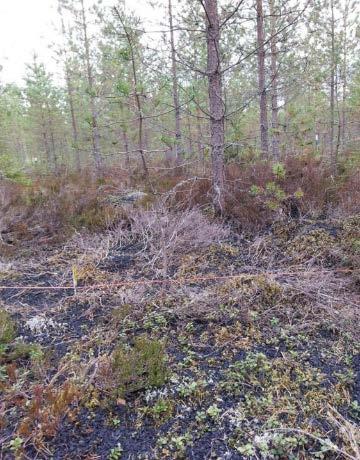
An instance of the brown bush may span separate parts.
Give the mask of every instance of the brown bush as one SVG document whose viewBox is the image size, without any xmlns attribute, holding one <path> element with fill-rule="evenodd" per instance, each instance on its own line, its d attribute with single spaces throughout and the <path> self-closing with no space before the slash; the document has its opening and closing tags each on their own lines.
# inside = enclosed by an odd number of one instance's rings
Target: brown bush
<svg viewBox="0 0 360 460">
<path fill-rule="evenodd" d="M 276 177 L 273 171 L 273 163 L 268 161 L 260 161 L 242 164 L 231 162 L 226 165 L 226 204 L 225 215 L 243 230 L 253 231 L 271 225 L 276 219 L 288 217 L 285 202 L 287 197 L 292 197 L 298 191 L 302 191 L 302 197 L 298 200 L 302 215 L 310 217 L 326 216 L 335 212 L 347 215 L 359 212 L 360 192 L 360 171 L 355 171 L 339 176 L 336 180 L 332 177 L 327 163 L 318 158 L 308 155 L 287 158 L 283 163 L 286 173 L 284 177 Z M 185 178 L 180 178 L 171 202 L 174 206 L 182 208 L 200 205 L 211 205 L 211 180 L 202 178 L 198 179 L 194 177 L 190 180 Z M 280 198 L 275 208 L 269 207 L 267 202 L 260 196 L 254 196 L 250 191 L 253 186 L 263 189 L 272 181 L 284 194 L 284 202 Z"/>
<path fill-rule="evenodd" d="M 91 170 L 84 170 L 80 174 L 59 172 L 55 175 L 31 178 L 31 185 L 17 184 L 3 180 L 0 184 L 0 250 L 5 254 L 5 248 L 23 241 L 35 240 L 46 243 L 62 241 L 76 229 L 102 230 L 111 227 L 125 212 L 119 207 L 112 205 L 106 197 L 113 194 L 118 195 L 127 189 L 130 182 L 135 189 L 145 190 L 148 194 L 141 204 L 144 208 L 150 208 L 158 202 L 160 197 L 169 209 L 178 212 L 198 207 L 211 209 L 211 190 L 210 167 L 200 172 L 189 168 L 166 169 L 155 163 L 150 169 L 150 180 L 146 184 L 137 173 L 130 179 L 125 171 L 119 167 L 114 166 L 103 171 L 101 180 L 97 179 Z M 347 168 L 345 159 L 341 171 L 341 175 L 334 180 L 326 162 L 319 158 L 309 155 L 289 157 L 282 163 L 286 172 L 284 177 L 278 177 L 273 173 L 273 162 L 261 160 L 247 160 L 242 163 L 230 162 L 226 165 L 226 196 L 225 217 L 233 222 L 239 229 L 252 232 L 270 225 L 276 220 L 288 217 L 285 201 L 300 189 L 302 195 L 299 199 L 299 207 L 303 216 L 313 217 L 331 215 L 350 215 L 360 211 L 360 171 L 350 162 Z M 280 195 L 272 202 L 261 194 L 257 196 L 250 192 L 253 187 L 263 190 L 273 182 Z"/>
<path fill-rule="evenodd" d="M 180 256 L 194 250 L 207 246 L 216 241 L 222 240 L 228 236 L 228 230 L 223 226 L 214 222 L 208 221 L 198 208 L 189 209 L 178 212 L 170 210 L 163 204 L 159 203 L 148 210 L 136 209 L 128 213 L 131 225 L 131 230 L 124 230 L 123 225 L 113 232 L 116 241 L 116 234 L 120 241 L 126 239 L 132 239 L 141 245 L 141 254 L 147 265 L 154 269 L 159 269 L 165 277 L 170 269 L 170 262 L 174 260 L 176 256 Z"/>
<path fill-rule="evenodd" d="M 1 214 L 0 225 L 0 241 L 14 245 L 21 242 L 35 239 L 39 242 L 49 243 L 51 241 L 58 242 L 69 236 L 76 229 L 85 228 L 91 230 L 101 230 L 109 227 L 119 218 L 120 210 L 107 203 L 105 199 L 106 193 L 104 183 L 100 183 L 89 171 L 83 171 L 81 175 L 75 175 L 59 174 L 55 176 L 49 176 L 32 179 L 31 185 L 17 185 L 5 180 L 0 186 L 0 210 Z M 105 184 L 113 186 L 113 178 L 109 176 Z"/>
</svg>

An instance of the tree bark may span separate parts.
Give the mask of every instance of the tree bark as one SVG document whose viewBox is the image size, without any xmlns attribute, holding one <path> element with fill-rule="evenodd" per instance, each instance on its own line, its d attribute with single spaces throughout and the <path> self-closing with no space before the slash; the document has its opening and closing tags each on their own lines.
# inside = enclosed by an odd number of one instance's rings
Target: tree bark
<svg viewBox="0 0 360 460">
<path fill-rule="evenodd" d="M 337 172 L 337 149 L 335 145 L 335 141 L 334 137 L 335 133 L 335 103 L 336 67 L 335 44 L 335 25 L 334 4 L 334 0 L 331 0 L 330 6 L 331 10 L 331 59 L 330 82 L 330 152 L 332 171 L 335 176 Z"/>
<path fill-rule="evenodd" d="M 268 140 L 268 127 L 267 104 L 266 84 L 265 67 L 265 62 L 264 27 L 264 17 L 262 0 L 256 0 L 257 20 L 257 44 L 258 74 L 259 107 L 260 109 L 260 129 L 261 151 L 264 156 L 268 156 L 269 151 Z"/>
<path fill-rule="evenodd" d="M 75 153 L 75 160 L 76 168 L 78 172 L 81 170 L 81 164 L 79 144 L 78 128 L 76 116 L 75 112 L 74 95 L 74 90 L 71 78 L 71 72 L 67 52 L 65 46 L 63 50 L 65 59 L 65 77 L 67 94 L 67 98 L 70 112 L 72 131 L 73 142 L 73 146 Z M 61 21 L 62 33 L 65 40 L 66 36 L 66 32 L 62 10 L 60 2 L 59 3 L 59 7 L 58 9 Z"/>
<path fill-rule="evenodd" d="M 98 114 L 96 106 L 96 100 L 93 70 L 91 62 L 90 53 L 90 45 L 89 41 L 85 9 L 84 4 L 84 0 L 80 0 L 81 4 L 81 10 L 83 34 L 84 44 L 85 58 L 87 77 L 88 86 L 90 101 L 91 124 L 92 149 L 96 170 L 99 172 L 102 168 L 102 163 L 100 153 L 100 137 L 98 125 Z"/>
<path fill-rule="evenodd" d="M 48 101 L 46 104 L 47 113 L 48 125 L 50 137 L 52 154 L 52 158 L 53 168 L 54 172 L 56 172 L 58 168 L 58 161 L 56 147 L 55 139 L 52 116 L 49 104 L 48 105 Z"/>
<path fill-rule="evenodd" d="M 128 172 L 130 185 L 131 187 L 133 184 L 133 180 L 131 164 L 131 160 L 129 150 L 129 141 L 126 127 L 125 127 L 121 129 L 123 140 L 125 154 L 125 158 L 126 168 Z"/>
<path fill-rule="evenodd" d="M 205 9 L 206 19 L 207 55 L 208 88 L 209 100 L 210 122 L 210 132 L 212 159 L 212 169 L 213 203 L 215 211 L 218 215 L 223 214 L 225 205 L 224 194 L 225 179 L 224 174 L 224 131 L 225 109 L 223 97 L 223 92 L 221 68 L 220 45 L 220 29 L 218 9 L 218 4 L 217 0 L 205 0 L 203 5 Z"/>
<path fill-rule="evenodd" d="M 181 145 L 181 117 L 179 100 L 178 81 L 176 54 L 173 20 L 172 5 L 172 0 L 169 0 L 168 3 L 169 17 L 170 39 L 171 52 L 172 72 L 173 94 L 173 100 L 175 115 L 175 153 L 176 161 L 178 162 L 182 150 Z"/>
<path fill-rule="evenodd" d="M 277 55 L 276 28 L 276 13 L 275 4 L 274 0 L 269 0 L 270 20 L 270 31 L 271 37 L 270 36 L 271 59 L 271 110 L 272 118 L 271 116 L 272 140 L 272 155 L 274 159 L 279 159 L 279 136 L 278 105 L 278 64 Z"/>
<path fill-rule="evenodd" d="M 125 24 L 121 15 L 118 9 L 114 6 L 114 10 L 124 30 L 129 47 L 130 51 L 130 55 L 133 78 L 133 85 L 136 108 L 137 108 L 138 122 L 138 139 L 139 145 L 138 149 L 140 154 L 145 179 L 149 179 L 149 173 L 146 162 L 145 158 L 144 145 L 144 117 L 142 108 L 142 104 L 140 90 L 138 82 L 137 70 L 136 65 L 135 55 L 133 42 L 128 29 Z"/>
<path fill-rule="evenodd" d="M 204 175 L 205 174 L 206 166 L 205 151 L 204 153 L 203 135 L 201 121 L 201 115 L 199 107 L 196 107 L 196 125 L 197 139 L 198 155 L 199 161 L 202 167 L 202 171 Z"/>
<path fill-rule="evenodd" d="M 342 68 L 343 74 L 342 97 L 341 120 L 341 134 L 342 150 L 344 150 L 346 145 L 346 135 L 347 131 L 346 126 L 347 121 L 346 116 L 347 89 L 347 84 L 348 62 L 348 28 L 349 6 L 349 0 L 346 0 L 344 13 L 343 20 L 343 70 Z"/>
</svg>

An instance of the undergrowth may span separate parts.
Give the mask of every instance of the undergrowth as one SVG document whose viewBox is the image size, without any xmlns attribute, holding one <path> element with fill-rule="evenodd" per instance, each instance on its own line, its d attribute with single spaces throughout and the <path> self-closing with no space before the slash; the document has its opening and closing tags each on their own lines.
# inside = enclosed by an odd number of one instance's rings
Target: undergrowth
<svg viewBox="0 0 360 460">
<path fill-rule="evenodd" d="M 21 242 L 33 240 L 46 244 L 61 242 L 75 231 L 86 229 L 92 231 L 105 230 L 126 216 L 127 211 L 126 200 L 121 200 L 129 191 L 129 179 L 124 172 L 116 168 L 104 171 L 100 180 L 92 172 L 85 170 L 78 174 L 58 171 L 56 175 L 37 177 L 27 176 L 27 182 L 5 179 L 0 182 L 0 242 L 3 252 L 12 252 Z M 319 158 L 309 155 L 287 158 L 282 164 L 260 161 L 241 164 L 231 162 L 226 165 L 226 187 L 224 216 L 241 230 L 263 229 L 275 220 L 301 216 L 307 217 L 356 214 L 359 210 L 359 168 L 353 168 L 353 162 L 345 158 L 337 178 L 332 177 L 327 165 Z M 208 176 L 194 170 L 179 169 L 178 173 L 157 171 L 154 166 L 150 180 L 151 187 L 144 185 L 140 178 L 133 177 L 132 190 L 141 190 L 146 193 L 138 201 L 138 207 L 146 209 L 158 202 L 159 195 L 167 207 L 175 211 L 200 206 L 211 210 L 211 182 Z"/>
<path fill-rule="evenodd" d="M 227 164 L 227 214 L 222 221 L 213 217 L 209 181 L 184 170 L 176 177 L 171 173 L 152 173 L 153 191 L 134 182 L 132 190 L 109 170 L 100 182 L 92 176 L 61 175 L 56 179 L 48 177 L 22 184 L 6 181 L 1 187 L 3 212 L 1 220 L 2 280 L 0 319 L 0 454 L 7 458 L 201 459 L 206 458 L 358 460 L 359 456 L 359 312 L 360 224 L 357 208 L 356 173 L 344 167 L 335 181 L 318 158 L 291 158 L 283 163 Z M 23 289 L 37 284 L 50 290 Z"/>
</svg>

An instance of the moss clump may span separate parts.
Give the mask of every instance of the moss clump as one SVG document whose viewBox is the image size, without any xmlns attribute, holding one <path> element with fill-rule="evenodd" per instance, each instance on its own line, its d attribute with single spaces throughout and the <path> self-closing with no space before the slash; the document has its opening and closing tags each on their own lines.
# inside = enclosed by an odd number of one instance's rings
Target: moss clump
<svg viewBox="0 0 360 460">
<path fill-rule="evenodd" d="M 86 207 L 73 215 L 70 220 L 70 224 L 77 229 L 85 228 L 91 230 L 89 231 L 94 231 L 108 228 L 109 226 L 117 220 L 119 216 L 119 212 L 115 208 L 111 206 L 107 206 L 103 203 L 97 201 L 89 202 Z"/>
<path fill-rule="evenodd" d="M 154 420 L 157 425 L 164 423 L 173 416 L 175 408 L 176 403 L 174 400 L 165 398 L 160 398 L 152 405 L 146 407 L 140 410 L 147 416 Z"/>
<path fill-rule="evenodd" d="M 40 361 L 43 357 L 43 350 L 39 344 L 32 344 L 20 342 L 12 345 L 8 347 L 7 346 L 8 350 L 4 358 L 7 362 L 17 361 L 18 360 L 31 359 L 35 361 Z M 1 363 L 1 356 L 0 361 Z"/>
<path fill-rule="evenodd" d="M 345 219 L 340 222 L 339 221 L 339 225 L 343 228 L 342 229 L 343 236 L 358 236 L 359 238 L 360 232 L 360 215 L 356 215 Z"/>
<path fill-rule="evenodd" d="M 351 248 L 355 254 L 360 254 L 360 239 L 358 239 L 354 238 L 350 243 L 351 243 Z"/>
<path fill-rule="evenodd" d="M 330 405 L 334 406 L 346 403 L 345 390 L 349 388 L 349 384 L 344 385 L 339 382 L 333 386 L 319 370 L 309 365 L 306 361 L 301 362 L 298 356 L 285 355 L 281 358 L 269 359 L 262 353 L 248 353 L 245 359 L 234 364 L 225 372 L 224 379 L 221 385 L 225 391 L 233 395 L 244 395 L 237 407 L 238 413 L 248 418 L 255 417 L 266 426 L 271 421 L 277 426 L 293 426 L 303 422 L 309 422 Z"/>
<path fill-rule="evenodd" d="M 164 346 L 160 341 L 154 340 L 144 337 L 140 337 L 135 340 L 134 346 L 130 350 L 121 345 L 114 350 L 112 357 L 112 369 L 117 381 L 117 393 L 121 396 L 137 391 L 160 386 L 164 384 L 167 378 L 166 356 Z"/>
<path fill-rule="evenodd" d="M 261 352 L 250 352 L 242 359 L 229 366 L 223 375 L 223 379 L 220 383 L 223 390 L 231 397 L 236 396 L 236 405 L 227 413 L 233 429 L 228 442 L 236 450 L 248 458 L 271 458 L 275 459 L 290 458 L 333 458 L 333 456 L 311 455 L 317 450 L 324 454 L 322 439 L 327 443 L 329 415 L 332 408 L 348 406 L 349 402 L 349 391 L 353 383 L 353 377 L 346 369 L 340 374 L 334 372 L 331 379 L 309 363 L 306 355 L 293 352 L 271 359 Z M 317 436 L 318 442 L 314 444 L 314 439 L 307 438 L 306 433 L 312 433 Z M 329 452 L 333 450 L 332 445 L 328 442 Z"/>
<path fill-rule="evenodd" d="M 335 238 L 325 230 L 318 228 L 304 235 L 299 235 L 290 242 L 287 252 L 293 259 L 299 262 L 308 260 L 315 257 L 317 259 L 323 259 L 327 257 L 336 244 Z"/>
<path fill-rule="evenodd" d="M 360 268 L 360 216 L 354 216 L 343 221 L 341 226 L 340 243 L 341 249 L 343 253 L 343 265 L 349 268 L 358 269 Z"/>
<path fill-rule="evenodd" d="M 2 309 L 0 309 L 0 344 L 5 344 L 9 343 L 15 339 L 16 335 L 16 328 L 15 323 L 8 312 Z"/>
<path fill-rule="evenodd" d="M 283 292 L 281 287 L 278 283 L 270 281 L 263 276 L 260 276 L 256 279 L 254 279 L 257 294 L 261 305 L 270 306 L 275 306 L 281 299 Z"/>
</svg>

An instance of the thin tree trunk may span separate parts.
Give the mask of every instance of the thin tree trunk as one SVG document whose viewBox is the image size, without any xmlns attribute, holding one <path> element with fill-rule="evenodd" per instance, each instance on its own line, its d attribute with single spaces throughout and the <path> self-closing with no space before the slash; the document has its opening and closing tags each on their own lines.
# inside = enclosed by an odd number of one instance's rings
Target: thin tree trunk
<svg viewBox="0 0 360 460">
<path fill-rule="evenodd" d="M 262 0 L 256 0 L 257 18 L 257 45 L 258 49 L 257 53 L 258 63 L 258 86 L 259 94 L 260 116 L 260 129 L 261 151 L 264 156 L 268 156 L 269 151 L 268 140 L 268 128 L 267 105 L 266 83 L 265 74 L 265 57 L 264 34 L 264 17 Z"/>
<path fill-rule="evenodd" d="M 129 150 L 129 141 L 127 131 L 127 129 L 123 127 L 122 132 L 123 141 L 125 153 L 125 159 L 126 167 L 128 172 L 130 184 L 131 186 L 133 185 L 133 181 L 131 163 L 130 155 Z"/>
<path fill-rule="evenodd" d="M 47 114 L 49 131 L 51 144 L 52 156 L 53 170 L 56 171 L 58 167 L 58 163 L 55 140 L 52 117 L 49 105 L 47 104 L 46 106 L 47 110 Z"/>
<path fill-rule="evenodd" d="M 348 46 L 348 24 L 349 6 L 349 2 L 350 1 L 346 0 L 345 7 L 343 22 L 344 33 L 343 52 L 343 74 L 342 97 L 341 120 L 341 136 L 342 150 L 346 149 L 345 148 L 346 142 L 346 132 L 347 134 L 346 125 L 346 111 L 347 89 L 347 68 Z"/>
<path fill-rule="evenodd" d="M 272 154 L 275 159 L 279 159 L 279 136 L 278 107 L 278 66 L 277 57 L 276 28 L 276 12 L 274 2 L 274 0 L 269 0 L 270 18 L 270 32 L 271 36 L 270 40 L 271 56 L 271 111 L 272 117 L 271 121 L 272 125 Z"/>
<path fill-rule="evenodd" d="M 47 165 L 49 170 L 53 169 L 53 164 L 50 150 L 47 137 L 47 129 L 46 124 L 43 113 L 41 111 L 41 121 L 42 135 L 45 153 L 46 155 Z"/>
<path fill-rule="evenodd" d="M 330 85 L 330 154 L 333 174 L 336 175 L 337 171 L 337 150 L 335 146 L 335 141 L 334 137 L 335 131 L 335 83 L 336 74 L 335 49 L 335 28 L 334 5 L 334 0 L 331 0 L 330 9 L 331 7 L 331 62 Z"/>
<path fill-rule="evenodd" d="M 98 172 L 102 170 L 102 163 L 100 153 L 100 137 L 98 125 L 98 115 L 96 107 L 96 97 L 95 92 L 93 70 L 91 62 L 90 53 L 90 46 L 87 27 L 85 7 L 84 6 L 84 0 L 80 0 L 81 4 L 82 24 L 84 37 L 85 59 L 86 65 L 88 86 L 90 99 L 91 125 L 92 149 L 95 165 Z"/>
<path fill-rule="evenodd" d="M 79 139 L 77 123 L 75 112 L 74 102 L 73 87 L 71 82 L 70 71 L 66 64 L 65 74 L 66 72 L 66 81 L 68 96 L 68 101 L 70 110 L 72 130 L 73 142 L 73 146 L 75 153 L 75 158 L 77 172 L 81 170 L 81 164 L 79 144 Z"/>
<path fill-rule="evenodd" d="M 81 170 L 81 163 L 79 146 L 79 142 L 78 129 L 75 111 L 74 96 L 74 92 L 73 85 L 71 79 L 71 72 L 67 52 L 65 45 L 63 50 L 65 59 L 65 75 L 67 94 L 67 98 L 69 106 L 70 112 L 72 131 L 73 142 L 73 146 L 75 153 L 75 158 L 76 168 L 78 172 Z M 66 37 L 66 32 L 62 10 L 60 2 L 59 3 L 59 7 L 58 9 L 61 21 L 62 31 L 64 38 Z"/>
<path fill-rule="evenodd" d="M 179 99 L 178 82 L 177 68 L 175 43 L 174 34 L 173 18 L 172 9 L 172 0 L 168 1 L 169 16 L 170 38 L 171 52 L 172 72 L 173 94 L 173 100 L 175 115 L 175 154 L 176 160 L 178 163 L 180 154 L 182 150 L 181 145 L 181 119 Z"/>
<path fill-rule="evenodd" d="M 191 125 L 190 115 L 187 115 L 186 119 L 188 135 L 188 147 L 189 149 L 188 154 L 192 156 L 193 154 L 193 141 Z"/>
<path fill-rule="evenodd" d="M 52 164 L 50 151 L 47 140 L 46 131 L 43 131 L 42 133 L 44 145 L 44 147 L 46 155 L 48 167 L 48 169 L 52 169 Z"/>
<path fill-rule="evenodd" d="M 149 179 L 149 173 L 146 162 L 145 158 L 144 145 L 144 117 L 142 107 L 141 97 L 140 90 L 138 83 L 137 71 L 136 66 L 134 48 L 133 44 L 132 39 L 120 13 L 118 9 L 114 6 L 114 10 L 118 18 L 122 25 L 129 45 L 132 70 L 133 76 L 133 80 L 134 94 L 137 111 L 138 121 L 138 139 L 139 145 L 138 149 L 140 154 L 141 160 L 145 178 Z"/>
<path fill-rule="evenodd" d="M 203 140 L 203 136 L 201 122 L 200 110 L 198 106 L 196 109 L 196 125 L 197 137 L 198 153 L 199 161 L 200 161 L 202 165 L 202 170 L 204 174 L 205 172 L 206 164 L 204 150 Z"/>
<path fill-rule="evenodd" d="M 133 82 L 135 102 L 136 103 L 138 119 L 138 144 L 139 142 L 138 148 L 140 155 L 145 178 L 149 176 L 149 174 L 145 158 L 144 135 L 144 119 L 142 107 L 141 96 L 139 92 L 140 90 L 138 86 L 137 73 L 136 69 L 135 58 L 132 45 L 130 40 L 129 42 L 131 50 L 131 58 L 133 74 Z"/>
<path fill-rule="evenodd" d="M 338 114 L 339 114 L 337 126 L 336 142 L 335 149 L 335 157 L 338 158 L 339 150 L 340 150 L 341 138 L 341 134 L 342 130 L 340 112 L 340 106 L 338 97 L 338 93 L 337 84 L 336 87 L 336 105 Z"/>
<path fill-rule="evenodd" d="M 206 17 L 207 57 L 208 87 L 209 99 L 210 121 L 210 133 L 212 157 L 213 204 L 216 213 L 221 215 L 224 211 L 225 200 L 224 197 L 224 187 L 225 183 L 224 170 L 224 131 L 225 109 L 223 97 L 223 92 L 220 55 L 220 29 L 218 9 L 218 4 L 217 0 L 205 0 L 204 2 Z"/>
<path fill-rule="evenodd" d="M 340 148 L 341 138 L 341 127 L 340 106 L 339 96 L 338 85 L 338 79 L 336 75 L 335 82 L 335 97 L 336 109 L 338 116 L 337 123 L 336 136 L 336 140 L 334 156 L 336 160 L 335 164 L 337 169 L 337 161 Z M 334 123 L 335 125 L 335 120 L 334 119 Z M 335 126 L 334 127 L 334 132 L 335 130 Z"/>
</svg>

